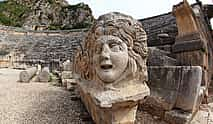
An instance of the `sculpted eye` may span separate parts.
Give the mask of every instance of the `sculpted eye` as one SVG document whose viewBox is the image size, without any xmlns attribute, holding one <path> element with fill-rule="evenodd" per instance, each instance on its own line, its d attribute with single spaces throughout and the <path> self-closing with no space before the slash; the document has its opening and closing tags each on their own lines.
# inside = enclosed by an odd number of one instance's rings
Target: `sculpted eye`
<svg viewBox="0 0 213 124">
<path fill-rule="evenodd" d="M 115 43 L 110 43 L 109 46 L 111 50 L 111 51 L 115 52 L 119 52 L 121 50 L 121 46 L 119 44 Z"/>
</svg>

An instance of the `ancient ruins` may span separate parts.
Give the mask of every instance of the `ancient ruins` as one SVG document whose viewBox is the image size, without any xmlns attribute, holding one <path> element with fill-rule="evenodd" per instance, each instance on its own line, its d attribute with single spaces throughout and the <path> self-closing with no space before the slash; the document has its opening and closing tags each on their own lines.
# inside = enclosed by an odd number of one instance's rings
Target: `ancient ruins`
<svg viewBox="0 0 213 124">
<path fill-rule="evenodd" d="M 191 5 L 185 0 L 172 7 L 172 11 L 161 15 L 138 20 L 133 19 L 131 15 L 127 15 L 117 12 L 113 12 L 102 15 L 96 20 L 90 28 L 67 30 L 31 30 L 7 26 L 0 26 L 0 68 L 11 68 L 21 70 L 17 81 L 20 85 L 35 82 L 56 82 L 54 86 L 61 86 L 68 90 L 72 96 L 73 102 L 79 100 L 78 104 L 82 104 L 83 108 L 73 108 L 73 110 L 78 110 L 83 113 L 86 113 L 86 117 L 79 113 L 79 118 L 83 118 L 90 123 L 103 124 L 204 124 L 213 124 L 213 33 L 210 21 L 213 17 L 213 5 L 204 5 L 199 0 L 195 3 Z"/>
</svg>

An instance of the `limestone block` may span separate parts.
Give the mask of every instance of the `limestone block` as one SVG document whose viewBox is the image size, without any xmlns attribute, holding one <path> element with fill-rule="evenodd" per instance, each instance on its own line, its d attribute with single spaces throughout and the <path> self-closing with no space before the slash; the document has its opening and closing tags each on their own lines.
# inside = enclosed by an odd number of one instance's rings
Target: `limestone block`
<svg viewBox="0 0 213 124">
<path fill-rule="evenodd" d="M 63 71 L 61 75 L 61 78 L 64 79 L 72 79 L 73 77 L 72 71 Z"/>
<path fill-rule="evenodd" d="M 181 73 L 181 69 L 175 66 L 165 66 L 167 67 L 159 66 L 150 66 L 148 69 L 148 76 L 149 78 L 148 85 L 150 88 L 151 93 L 150 97 L 154 98 L 156 103 L 156 104 L 160 105 L 159 104 L 164 108 L 161 109 L 167 110 L 171 110 L 174 106 L 178 95 L 178 91 L 181 80 L 179 77 L 179 76 Z"/>
<path fill-rule="evenodd" d="M 201 103 L 203 95 L 203 90 L 201 86 L 202 76 L 202 71 L 201 67 L 197 66 L 190 67 L 190 66 L 184 66 L 180 69 L 182 69 L 181 82 L 178 94 L 178 98 L 177 99 L 175 107 L 180 108 L 183 110 L 192 112 L 196 111 Z"/>
<path fill-rule="evenodd" d="M 187 41 L 177 42 L 173 45 L 172 50 L 172 52 L 177 53 L 190 51 L 199 50 L 204 50 L 205 48 L 204 42 L 199 39 L 195 39 L 197 40 L 193 40 Z"/>
<path fill-rule="evenodd" d="M 70 60 L 66 60 L 63 64 L 63 71 L 72 71 L 72 62 L 71 64 Z"/>
<path fill-rule="evenodd" d="M 147 65 L 150 66 L 161 66 L 165 65 L 168 66 L 177 65 L 177 59 L 176 61 L 173 57 L 172 59 L 168 54 L 170 53 L 167 52 L 154 47 L 149 47 L 149 53 L 147 61 Z"/>
<path fill-rule="evenodd" d="M 121 88 L 114 90 L 113 89 L 109 90 L 104 90 L 95 86 L 93 82 L 77 82 L 80 92 L 81 98 L 96 124 L 109 124 L 113 123 L 118 124 L 134 124 L 137 110 L 137 107 L 138 101 L 144 99 L 144 97 L 148 96 L 150 91 L 148 87 L 144 84 L 140 82 L 136 83 L 131 83 L 126 87 Z"/>
<path fill-rule="evenodd" d="M 50 80 L 50 76 L 49 69 L 48 67 L 44 67 L 41 71 L 38 76 L 39 82 L 48 82 Z"/>
<path fill-rule="evenodd" d="M 161 106 L 163 110 L 170 110 L 175 107 L 179 108 L 183 110 L 193 112 L 197 110 L 199 106 L 203 94 L 203 90 L 201 87 L 202 71 L 201 67 L 197 66 L 163 66 L 165 67 L 159 66 L 152 66 L 148 68 L 148 71 L 149 80 L 148 87 L 149 85 L 151 91 L 151 95 L 147 98 L 152 99 L 150 98 L 154 99 L 153 105 L 154 104 L 159 104 L 155 106 Z"/>
<path fill-rule="evenodd" d="M 31 67 L 33 68 L 27 68 L 29 69 L 20 72 L 19 77 L 19 81 L 22 82 L 29 83 L 29 82 L 33 77 L 36 73 L 37 72 L 37 68 L 35 67 Z"/>
</svg>

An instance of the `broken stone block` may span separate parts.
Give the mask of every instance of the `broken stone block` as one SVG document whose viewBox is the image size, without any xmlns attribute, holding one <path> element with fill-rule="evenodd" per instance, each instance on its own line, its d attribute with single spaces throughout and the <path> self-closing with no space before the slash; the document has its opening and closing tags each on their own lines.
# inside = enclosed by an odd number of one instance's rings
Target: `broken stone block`
<svg viewBox="0 0 213 124">
<path fill-rule="evenodd" d="M 33 77 L 33 75 L 34 77 L 37 71 L 37 68 L 35 67 L 31 67 L 33 68 L 29 68 L 25 70 L 20 72 L 19 77 L 19 81 L 22 82 L 29 83 L 30 81 Z"/>
<path fill-rule="evenodd" d="M 50 76 L 49 69 L 48 67 L 44 67 L 41 71 L 38 76 L 39 82 L 48 82 L 50 80 Z"/>
</svg>

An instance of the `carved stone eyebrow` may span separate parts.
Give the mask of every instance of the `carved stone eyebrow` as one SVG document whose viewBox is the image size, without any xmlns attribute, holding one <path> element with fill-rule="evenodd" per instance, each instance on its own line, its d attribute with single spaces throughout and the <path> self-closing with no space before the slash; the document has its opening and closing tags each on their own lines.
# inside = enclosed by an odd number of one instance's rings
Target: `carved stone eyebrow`
<svg viewBox="0 0 213 124">
<path fill-rule="evenodd" d="M 115 43 L 120 45 L 122 42 L 121 40 L 113 39 L 112 39 L 107 42 L 110 44 Z"/>
</svg>

